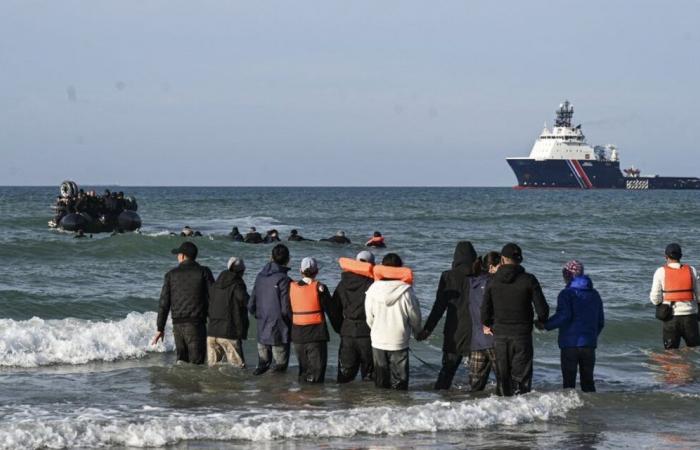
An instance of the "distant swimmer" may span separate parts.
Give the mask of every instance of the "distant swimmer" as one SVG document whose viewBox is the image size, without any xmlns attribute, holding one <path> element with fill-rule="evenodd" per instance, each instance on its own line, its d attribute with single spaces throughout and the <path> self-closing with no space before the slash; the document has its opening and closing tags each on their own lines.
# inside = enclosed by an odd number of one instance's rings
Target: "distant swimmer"
<svg viewBox="0 0 700 450">
<path fill-rule="evenodd" d="M 299 364 L 299 373 L 298 378 L 300 382 L 315 383 L 324 383 L 327 361 L 327 344 L 329 337 L 325 316 L 331 296 L 327 287 L 315 279 L 319 271 L 317 262 L 314 258 L 306 257 L 301 261 L 300 272 L 302 276 L 301 281 L 290 283 L 290 305 L 292 316 L 291 340 L 294 346 Z"/>
<path fill-rule="evenodd" d="M 335 236 L 329 238 L 321 239 L 322 242 L 329 242 L 339 244 L 349 244 L 351 243 L 350 239 L 347 238 L 346 235 L 345 231 L 339 230 L 335 235 Z"/>
<path fill-rule="evenodd" d="M 177 255 L 178 266 L 166 273 L 160 297 L 157 321 L 157 332 L 152 343 L 154 345 L 163 338 L 168 315 L 172 314 L 173 330 L 177 356 L 177 360 L 197 364 L 204 364 L 206 355 L 206 323 L 207 319 L 208 291 L 214 280 L 210 269 L 197 263 L 198 247 L 193 243 L 188 241 L 182 243 L 179 248 L 173 249 L 171 253 Z"/>
<path fill-rule="evenodd" d="M 564 389 L 575 389 L 577 375 L 580 371 L 580 384 L 582 392 L 595 392 L 594 374 L 595 358 L 598 337 L 604 326 L 604 314 L 602 301 L 590 278 L 584 274 L 583 264 L 576 260 L 572 260 L 565 265 L 562 272 L 566 287 L 559 293 L 556 312 L 548 321 L 540 326 L 548 330 L 559 329 L 558 343 L 561 354 L 561 367 Z"/>
<path fill-rule="evenodd" d="M 267 231 L 264 239 L 264 243 L 267 243 L 280 242 L 279 234 L 277 230 L 276 229 L 272 229 L 268 231 Z"/>
<path fill-rule="evenodd" d="M 228 235 L 230 239 L 236 242 L 243 242 L 245 238 L 244 237 L 239 231 L 238 227 L 234 226 L 231 231 Z"/>
<path fill-rule="evenodd" d="M 288 238 L 288 241 L 294 241 L 298 242 L 303 241 L 312 241 L 311 239 L 307 239 L 300 235 L 297 229 L 292 229 Z"/>
<path fill-rule="evenodd" d="M 243 277 L 245 270 L 245 265 L 243 259 L 232 256 L 228 261 L 227 270 L 222 271 L 209 291 L 207 339 L 207 346 L 208 364 L 211 366 L 221 362 L 225 356 L 229 364 L 241 368 L 245 367 L 245 361 L 242 343 L 247 337 L 249 322 L 247 308 L 249 297 Z"/>
<path fill-rule="evenodd" d="M 675 242 L 666 246 L 665 255 L 666 264 L 662 267 L 658 268 L 654 274 L 650 297 L 651 302 L 657 306 L 656 317 L 663 321 L 662 334 L 664 349 L 678 349 L 682 338 L 685 342 L 686 346 L 693 347 L 700 345 L 700 336 L 698 324 L 698 300 L 700 300 L 700 285 L 697 272 L 694 267 L 681 263 L 682 253 L 681 246 Z"/>
<path fill-rule="evenodd" d="M 180 234 L 181 237 L 201 237 L 202 235 L 200 231 L 194 230 L 190 227 L 188 226 L 184 226 Z"/>
<path fill-rule="evenodd" d="M 384 238 L 380 232 L 378 231 L 373 232 L 373 237 L 368 240 L 365 245 L 369 247 L 381 248 L 385 248 L 386 246 Z"/>
<path fill-rule="evenodd" d="M 257 232 L 255 227 L 250 227 L 249 232 L 245 235 L 244 240 L 245 243 L 258 244 L 263 243 L 263 239 L 262 235 L 258 232 Z"/>
</svg>

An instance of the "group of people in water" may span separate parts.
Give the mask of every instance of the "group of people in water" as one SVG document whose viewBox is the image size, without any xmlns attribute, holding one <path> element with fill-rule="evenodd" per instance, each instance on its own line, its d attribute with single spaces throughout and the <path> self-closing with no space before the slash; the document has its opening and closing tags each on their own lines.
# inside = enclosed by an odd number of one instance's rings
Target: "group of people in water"
<svg viewBox="0 0 700 450">
<path fill-rule="evenodd" d="M 89 191 L 85 191 L 81 188 L 75 195 L 57 196 L 54 206 L 55 215 L 53 220 L 56 224 L 60 223 L 61 219 L 68 214 L 75 213 L 84 213 L 95 219 L 105 216 L 109 220 L 116 220 L 116 218 L 124 209 L 134 209 L 133 200 L 125 197 L 123 192 L 112 192 L 106 188 L 103 195 L 98 195 L 95 190 Z"/>
<path fill-rule="evenodd" d="M 235 242 L 240 242 L 252 244 L 268 244 L 282 241 L 277 229 L 269 229 L 264 236 L 253 226 L 249 228 L 245 235 L 240 232 L 238 227 L 234 226 L 228 237 Z M 320 242 L 329 242 L 343 245 L 352 243 L 343 230 L 339 230 L 331 237 L 320 239 Z M 385 248 L 386 244 L 381 232 L 375 231 L 372 236 L 366 241 L 365 245 L 369 247 L 380 248 Z M 314 239 L 309 239 L 302 236 L 297 229 L 292 229 L 286 240 L 291 242 L 310 241 L 314 241 Z M 180 237 L 199 237 L 203 236 L 201 232 L 186 225 L 179 234 Z M 169 233 L 173 236 L 177 233 Z"/>
<path fill-rule="evenodd" d="M 244 260 L 234 256 L 215 280 L 210 269 L 197 263 L 198 247 L 188 240 L 172 251 L 180 264 L 166 274 L 160 297 L 155 344 L 163 338 L 168 315 L 172 317 L 177 359 L 188 363 L 213 365 L 225 361 L 237 367 L 246 367 L 242 343 L 248 336 L 249 317 L 256 318 L 258 362 L 253 375 L 287 371 L 292 344 L 298 358 L 300 382 L 321 383 L 326 379 L 328 324 L 340 335 L 336 382 L 346 383 L 358 378 L 373 380 L 377 387 L 405 390 L 409 387 L 409 344 L 411 335 L 419 341 L 429 338 L 444 315 L 442 363 L 434 389 L 449 389 L 464 357 L 468 359 L 468 383 L 472 392 L 485 389 L 492 371 L 496 379 L 496 392 L 504 397 L 530 392 L 533 374 L 533 329 L 558 330 L 563 388 L 575 388 L 578 373 L 582 391 L 595 392 L 594 370 L 598 337 L 605 325 L 603 302 L 580 261 L 571 259 L 562 269 L 563 286 L 553 316 L 537 278 L 522 267 L 522 249 L 512 242 L 503 246 L 500 252 L 491 251 L 479 257 L 471 242 L 461 241 L 456 246 L 451 268 L 441 274 L 434 303 L 425 323 L 422 319 L 420 304 L 413 287 L 413 273 L 396 253 L 386 253 L 380 263 L 369 250 L 360 251 L 355 258 L 339 258 L 341 279 L 333 291 L 319 280 L 319 265 L 313 257 L 302 258 L 296 278 L 289 277 L 291 256 L 288 247 L 278 243 L 272 248 L 270 261 L 258 272 L 250 295 L 243 277 L 246 268 Z M 663 321 L 663 342 L 666 349 L 678 348 L 682 338 L 688 347 L 700 344 L 698 329 L 698 302 L 700 291 L 696 269 L 680 263 L 682 254 L 679 244 L 670 244 L 665 251 L 666 263 L 655 272 L 649 300 L 657 306 L 656 317 Z"/>
</svg>

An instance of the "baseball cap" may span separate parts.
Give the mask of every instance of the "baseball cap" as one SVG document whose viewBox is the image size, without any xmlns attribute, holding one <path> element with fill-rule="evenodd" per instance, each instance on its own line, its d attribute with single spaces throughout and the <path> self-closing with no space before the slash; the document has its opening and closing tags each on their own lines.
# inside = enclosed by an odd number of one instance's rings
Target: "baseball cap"
<svg viewBox="0 0 700 450">
<path fill-rule="evenodd" d="M 179 254 L 183 254 L 192 260 L 196 259 L 198 253 L 198 249 L 196 245 L 192 242 L 186 241 L 181 244 L 178 248 L 171 250 L 171 253 L 176 255 Z"/>
<path fill-rule="evenodd" d="M 359 252 L 356 257 L 356 260 L 361 261 L 365 261 L 371 264 L 375 264 L 375 258 L 374 254 L 369 251 L 364 250 L 364 251 Z"/>
<path fill-rule="evenodd" d="M 509 258 L 517 262 L 521 262 L 523 258 L 521 248 L 517 244 L 513 243 L 509 243 L 502 247 L 501 256 Z"/>
<path fill-rule="evenodd" d="M 318 272 L 318 266 L 317 262 L 314 258 L 310 257 L 306 257 L 302 259 L 300 269 L 301 273 L 309 271 L 314 272 Z"/>
</svg>

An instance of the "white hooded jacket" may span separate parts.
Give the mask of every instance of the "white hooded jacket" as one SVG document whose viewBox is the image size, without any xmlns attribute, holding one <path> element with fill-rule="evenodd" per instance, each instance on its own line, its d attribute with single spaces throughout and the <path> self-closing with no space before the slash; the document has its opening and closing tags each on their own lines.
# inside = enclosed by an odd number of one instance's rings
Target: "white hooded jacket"
<svg viewBox="0 0 700 450">
<path fill-rule="evenodd" d="M 382 280 L 373 282 L 366 294 L 365 307 L 367 323 L 371 329 L 371 335 L 372 347 L 387 351 L 395 351 L 408 349 L 411 330 L 417 335 L 421 330 L 421 316 L 420 305 L 412 287 L 406 283 L 396 280 Z"/>
</svg>

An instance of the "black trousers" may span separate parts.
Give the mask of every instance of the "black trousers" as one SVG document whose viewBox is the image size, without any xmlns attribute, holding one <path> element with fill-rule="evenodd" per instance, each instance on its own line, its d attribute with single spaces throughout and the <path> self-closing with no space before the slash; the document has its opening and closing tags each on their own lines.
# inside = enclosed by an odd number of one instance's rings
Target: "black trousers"
<svg viewBox="0 0 700 450">
<path fill-rule="evenodd" d="M 325 379 L 325 375 L 327 362 L 327 342 L 321 342 L 299 343 L 294 344 L 295 351 L 299 362 L 299 373 L 298 377 L 300 382 L 315 383 L 323 383 Z"/>
<path fill-rule="evenodd" d="M 676 349 L 680 347 L 681 337 L 685 342 L 686 346 L 693 347 L 700 345 L 700 335 L 698 323 L 698 315 L 696 314 L 681 316 L 673 316 L 670 320 L 663 322 L 663 329 L 662 333 L 663 339 L 663 344 L 665 349 Z"/>
<path fill-rule="evenodd" d="M 576 383 L 577 372 L 580 372 L 580 384 L 583 392 L 596 392 L 593 375 L 595 363 L 595 348 L 591 347 L 574 347 L 572 348 L 565 348 L 561 349 L 561 367 L 563 379 L 563 386 L 565 389 L 570 388 L 575 389 Z"/>
<path fill-rule="evenodd" d="M 530 392 L 531 388 L 533 371 L 533 346 L 532 335 L 506 336 L 500 336 L 496 335 L 494 341 L 494 348 L 496 356 L 497 374 L 497 394 L 503 396 L 508 396 L 524 394 Z"/>
<path fill-rule="evenodd" d="M 447 353 L 444 352 L 442 359 L 442 366 L 435 384 L 434 389 L 438 390 L 450 388 L 457 370 L 460 366 L 463 356 L 459 354 Z"/>
<path fill-rule="evenodd" d="M 372 348 L 373 354 L 375 373 L 375 386 L 382 388 L 388 388 L 398 390 L 407 390 L 409 379 L 409 361 L 408 348 L 396 351 L 389 351 Z"/>
<path fill-rule="evenodd" d="M 173 324 L 173 331 L 175 344 L 176 348 L 177 360 L 195 364 L 204 364 L 206 357 L 206 326 L 202 323 L 198 324 L 190 323 L 183 323 L 181 324 Z"/>
<path fill-rule="evenodd" d="M 338 359 L 338 372 L 337 379 L 338 383 L 346 383 L 354 380 L 360 371 L 363 380 L 369 380 L 374 378 L 374 364 L 370 337 L 361 337 L 341 336 Z"/>
</svg>

